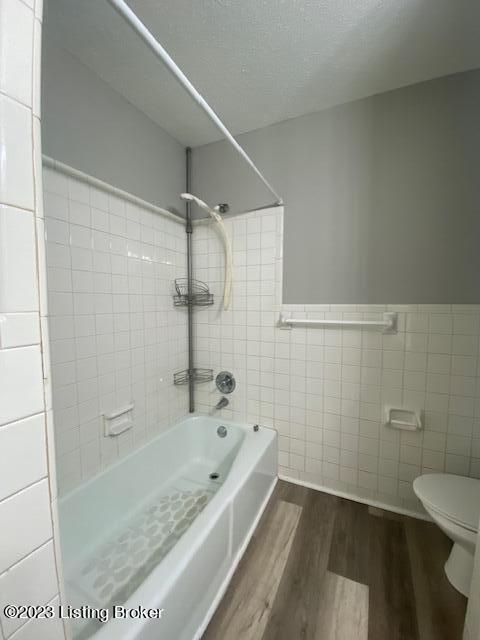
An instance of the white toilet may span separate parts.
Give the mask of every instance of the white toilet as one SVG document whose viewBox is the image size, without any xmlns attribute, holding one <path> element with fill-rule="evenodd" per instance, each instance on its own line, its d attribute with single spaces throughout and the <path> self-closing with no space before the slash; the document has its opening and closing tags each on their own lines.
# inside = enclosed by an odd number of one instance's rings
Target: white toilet
<svg viewBox="0 0 480 640">
<path fill-rule="evenodd" d="M 436 523 L 454 543 L 448 559 L 445 564 L 445 572 L 450 582 L 459 592 L 468 597 L 470 589 L 475 549 L 480 516 L 480 480 L 461 476 L 440 473 L 424 475 L 416 478 L 413 484 L 414 491 L 428 513 Z"/>
</svg>

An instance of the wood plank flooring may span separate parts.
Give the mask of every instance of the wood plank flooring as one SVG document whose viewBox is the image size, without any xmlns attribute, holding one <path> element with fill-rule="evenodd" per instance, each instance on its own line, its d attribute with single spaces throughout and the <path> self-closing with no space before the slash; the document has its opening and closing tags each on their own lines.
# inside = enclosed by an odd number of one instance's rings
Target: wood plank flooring
<svg viewBox="0 0 480 640">
<path fill-rule="evenodd" d="M 442 567 L 450 551 L 450 542 L 434 524 L 394 514 L 292 484 L 280 481 L 226 593 L 204 635 L 205 640 L 461 640 L 466 600 L 448 583 Z"/>
<path fill-rule="evenodd" d="M 258 540 L 258 544 L 249 546 L 249 559 L 239 567 L 232 581 L 231 597 L 223 602 L 223 615 L 213 619 L 209 631 L 219 638 L 234 637 L 250 640 L 261 637 L 270 617 L 272 604 L 275 600 L 278 587 L 284 571 L 302 509 L 297 505 L 283 501 L 274 502 L 269 521 L 269 526 L 264 536 Z M 242 610 L 242 616 L 237 614 Z"/>
</svg>

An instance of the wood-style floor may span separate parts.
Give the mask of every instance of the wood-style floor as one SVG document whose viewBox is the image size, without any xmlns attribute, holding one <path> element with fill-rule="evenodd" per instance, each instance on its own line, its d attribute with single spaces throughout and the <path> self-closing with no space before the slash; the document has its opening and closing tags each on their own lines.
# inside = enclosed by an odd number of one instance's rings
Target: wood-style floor
<svg viewBox="0 0 480 640">
<path fill-rule="evenodd" d="M 394 514 L 316 491 L 280 481 L 225 595 L 203 636 L 204 640 L 461 640 L 466 601 L 449 583 L 444 575 L 443 566 L 450 549 L 450 542 L 434 524 Z"/>
</svg>

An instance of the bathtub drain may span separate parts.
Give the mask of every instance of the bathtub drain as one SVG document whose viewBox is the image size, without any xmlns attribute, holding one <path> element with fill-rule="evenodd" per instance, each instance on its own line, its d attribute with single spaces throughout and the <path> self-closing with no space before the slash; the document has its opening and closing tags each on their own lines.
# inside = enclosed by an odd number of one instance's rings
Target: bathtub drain
<svg viewBox="0 0 480 640">
<path fill-rule="evenodd" d="M 214 472 L 210 474 L 209 477 L 211 480 L 215 480 L 219 478 L 219 473 L 215 472 Z"/>
</svg>

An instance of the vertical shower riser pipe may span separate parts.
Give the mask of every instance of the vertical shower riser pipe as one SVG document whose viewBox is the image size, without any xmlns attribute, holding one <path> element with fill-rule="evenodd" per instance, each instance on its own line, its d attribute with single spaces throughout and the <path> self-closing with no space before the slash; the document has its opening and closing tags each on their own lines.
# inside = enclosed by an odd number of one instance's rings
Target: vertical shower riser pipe
<svg viewBox="0 0 480 640">
<path fill-rule="evenodd" d="M 191 215 L 192 204 L 188 200 L 186 203 L 186 226 L 187 248 L 187 281 L 188 301 L 187 306 L 188 328 L 188 379 L 189 401 L 189 412 L 193 413 L 195 410 L 194 384 L 194 354 L 193 343 L 194 339 L 193 332 L 193 314 L 194 310 L 193 305 L 192 286 L 193 272 L 192 249 L 192 237 L 193 229 Z M 186 147 L 186 191 L 189 192 L 191 185 L 191 148 Z"/>
</svg>

